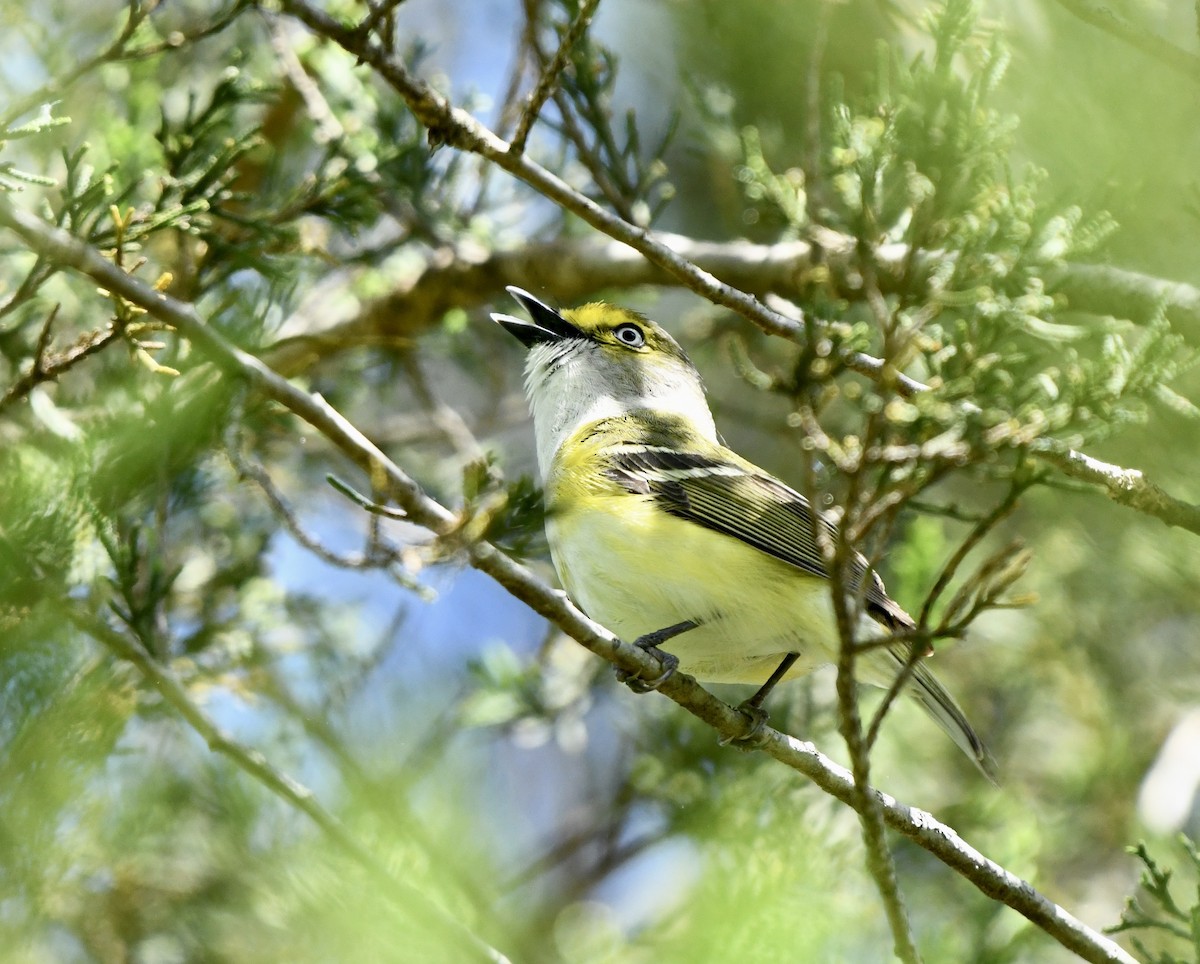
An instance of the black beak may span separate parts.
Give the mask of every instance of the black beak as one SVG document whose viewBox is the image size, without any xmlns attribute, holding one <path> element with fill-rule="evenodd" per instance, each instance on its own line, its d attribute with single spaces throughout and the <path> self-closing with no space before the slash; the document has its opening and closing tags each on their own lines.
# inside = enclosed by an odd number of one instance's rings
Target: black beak
<svg viewBox="0 0 1200 964">
<path fill-rule="evenodd" d="M 538 344 L 557 342 L 569 338 L 580 336 L 580 330 L 566 320 L 556 311 L 527 292 L 514 286 L 505 288 L 529 314 L 532 322 L 502 313 L 492 313 L 492 319 L 517 338 L 528 348 Z"/>
</svg>

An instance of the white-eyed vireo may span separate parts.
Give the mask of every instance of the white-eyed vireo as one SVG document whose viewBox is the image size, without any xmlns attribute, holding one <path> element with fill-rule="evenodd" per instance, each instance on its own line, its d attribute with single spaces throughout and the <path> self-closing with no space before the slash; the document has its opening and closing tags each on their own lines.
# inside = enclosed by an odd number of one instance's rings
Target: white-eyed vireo
<svg viewBox="0 0 1200 964">
<path fill-rule="evenodd" d="M 589 615 L 622 637 L 659 654 L 670 673 L 677 665 L 703 682 L 764 684 L 745 706 L 756 712 L 775 681 L 805 674 L 836 659 L 840 648 L 827 571 L 814 526 L 830 526 L 798 492 L 720 444 L 699 375 L 677 342 L 657 325 L 635 312 L 599 302 L 557 312 L 520 288 L 507 288 L 533 320 L 493 313 L 493 319 L 527 346 L 526 383 L 534 419 L 538 459 L 545 486 L 547 535 L 555 567 L 569 596 Z M 991 777 L 991 757 L 953 699 L 926 667 L 917 663 L 907 689 L 970 758 Z M 879 638 L 915 627 L 912 618 L 887 595 L 883 582 L 859 555 L 851 578 L 868 580 L 860 638 Z M 860 659 L 862 681 L 888 687 L 908 658 L 907 644 L 872 648 Z M 656 647 L 669 643 L 670 655 Z"/>
</svg>

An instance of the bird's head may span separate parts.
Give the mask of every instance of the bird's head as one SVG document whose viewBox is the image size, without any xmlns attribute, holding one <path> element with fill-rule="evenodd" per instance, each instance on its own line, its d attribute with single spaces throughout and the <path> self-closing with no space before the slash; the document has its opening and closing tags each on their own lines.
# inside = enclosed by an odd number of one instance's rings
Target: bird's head
<svg viewBox="0 0 1200 964">
<path fill-rule="evenodd" d="M 716 438 L 699 374 L 677 342 L 664 329 L 637 312 L 603 303 L 593 303 L 558 312 L 522 289 L 510 287 L 506 290 L 529 312 L 530 320 L 497 313 L 491 317 L 527 347 L 526 387 L 533 411 L 543 469 L 562 441 L 586 423 L 637 411 L 685 417 L 702 436 Z"/>
</svg>

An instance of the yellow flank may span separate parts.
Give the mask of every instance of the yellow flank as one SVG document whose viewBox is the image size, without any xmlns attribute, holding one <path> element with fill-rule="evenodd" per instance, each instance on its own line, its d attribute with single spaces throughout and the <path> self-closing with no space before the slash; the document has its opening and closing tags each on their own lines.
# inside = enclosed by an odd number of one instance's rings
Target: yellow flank
<svg viewBox="0 0 1200 964">
<path fill-rule="evenodd" d="M 592 424 L 581 427 L 560 449 L 547 476 L 548 535 L 554 562 L 565 590 L 593 617 L 628 641 L 688 619 L 702 625 L 671 640 L 666 648 L 681 659 L 681 669 L 704 681 L 762 684 L 789 651 L 802 654 L 788 676 L 800 676 L 836 657 L 838 638 L 827 581 L 810 575 L 734 538 L 672 515 L 652 504 L 650 496 L 630 493 L 603 475 L 608 465 L 603 452 L 619 442 Z"/>
</svg>

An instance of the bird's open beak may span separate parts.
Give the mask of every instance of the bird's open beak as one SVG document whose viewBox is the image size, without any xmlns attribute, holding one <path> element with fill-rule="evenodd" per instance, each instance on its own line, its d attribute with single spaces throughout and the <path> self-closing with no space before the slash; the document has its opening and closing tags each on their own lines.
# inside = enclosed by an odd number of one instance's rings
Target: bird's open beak
<svg viewBox="0 0 1200 964">
<path fill-rule="evenodd" d="M 526 320 L 502 313 L 492 313 L 492 319 L 517 338 L 528 348 L 538 344 L 559 342 L 567 338 L 580 337 L 580 331 L 553 309 L 522 289 L 508 285 L 507 290 L 529 314 L 532 320 Z"/>
</svg>

